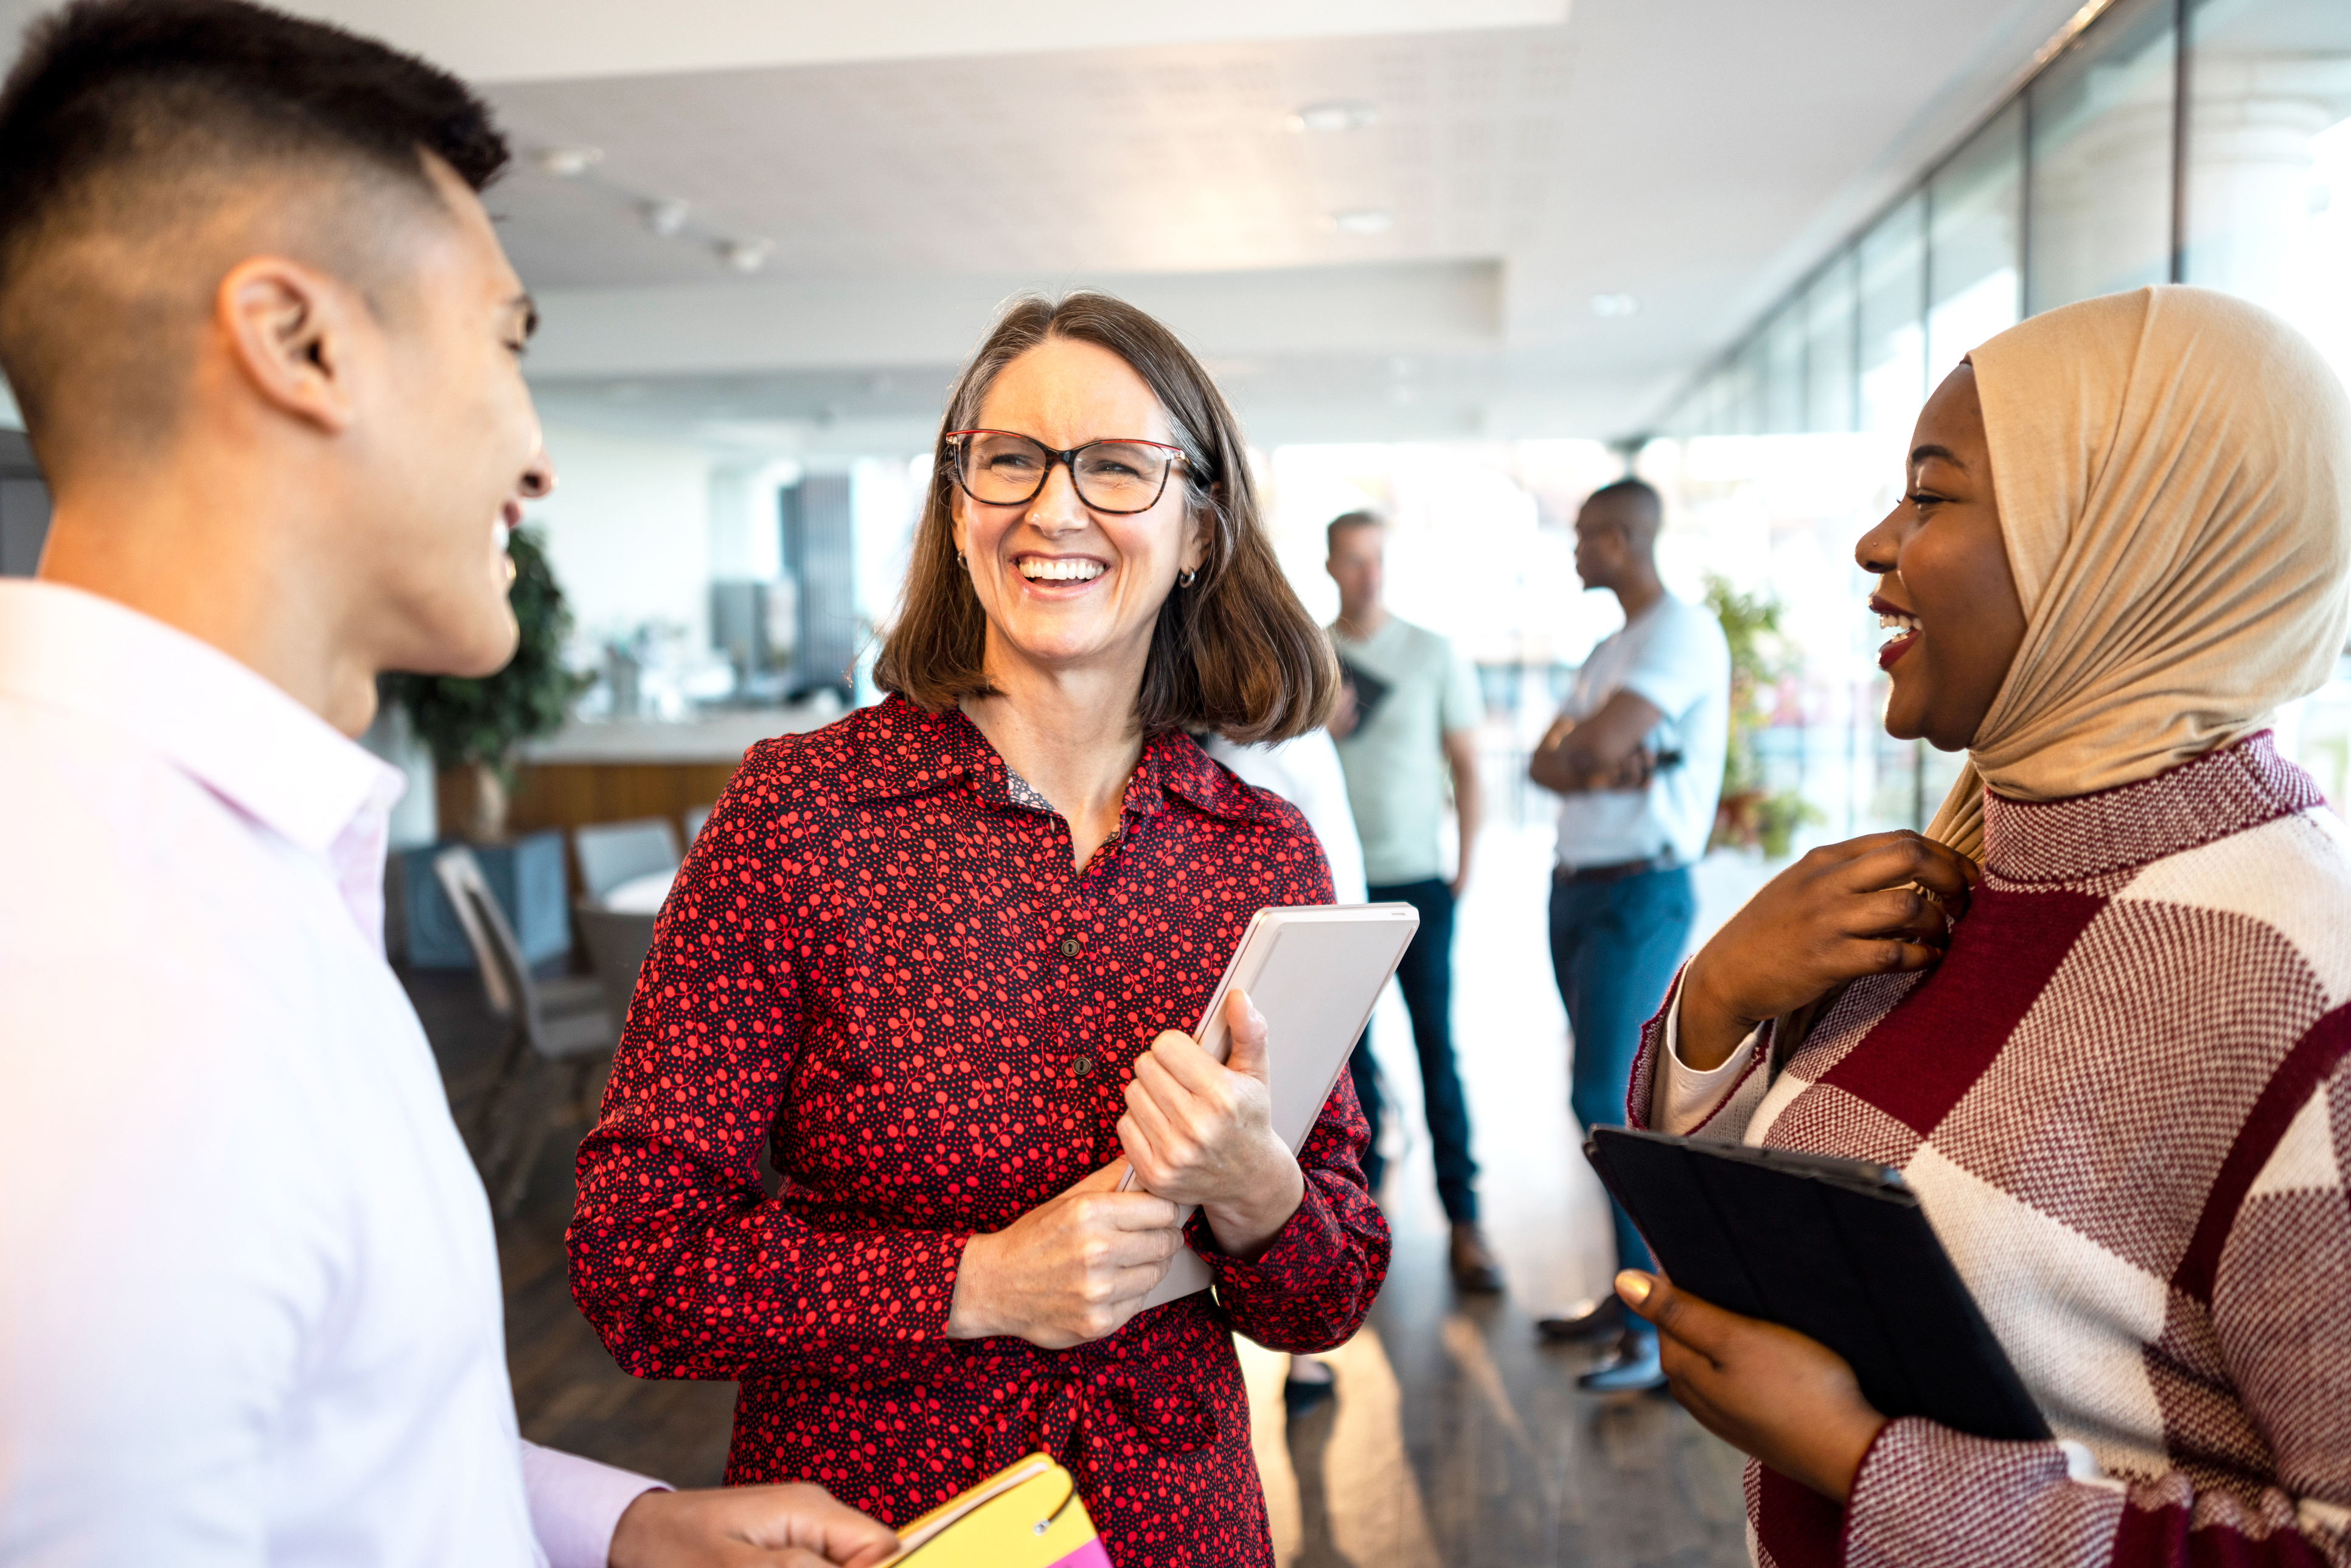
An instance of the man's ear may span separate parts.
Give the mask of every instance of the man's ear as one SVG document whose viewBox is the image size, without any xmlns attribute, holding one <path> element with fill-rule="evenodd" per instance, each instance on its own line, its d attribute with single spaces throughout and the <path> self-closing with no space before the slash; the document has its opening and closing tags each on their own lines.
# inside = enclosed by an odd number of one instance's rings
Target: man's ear
<svg viewBox="0 0 2351 1568">
<path fill-rule="evenodd" d="M 365 309 L 350 288 L 320 272 L 280 256 L 256 256 L 240 263 L 225 277 L 214 298 L 215 326 L 231 362 L 263 402 L 328 434 L 340 434 L 356 417 L 357 401 L 351 377 L 357 312 Z"/>
</svg>

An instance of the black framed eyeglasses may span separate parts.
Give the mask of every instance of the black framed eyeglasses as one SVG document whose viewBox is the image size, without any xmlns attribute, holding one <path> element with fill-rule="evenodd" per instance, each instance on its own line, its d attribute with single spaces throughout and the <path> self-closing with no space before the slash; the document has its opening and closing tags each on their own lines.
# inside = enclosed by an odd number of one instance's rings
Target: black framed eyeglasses
<svg viewBox="0 0 2351 1568">
<path fill-rule="evenodd" d="M 944 438 L 950 451 L 956 481 L 974 500 L 988 505 L 1025 505 L 1040 494 L 1056 462 L 1068 467 L 1080 499 L 1090 508 L 1113 515 L 1147 511 L 1160 500 L 1173 467 L 1186 456 L 1180 446 L 1133 438 L 1109 438 L 1057 452 L 1033 438 L 1009 432 L 977 429 L 951 432 Z"/>
</svg>

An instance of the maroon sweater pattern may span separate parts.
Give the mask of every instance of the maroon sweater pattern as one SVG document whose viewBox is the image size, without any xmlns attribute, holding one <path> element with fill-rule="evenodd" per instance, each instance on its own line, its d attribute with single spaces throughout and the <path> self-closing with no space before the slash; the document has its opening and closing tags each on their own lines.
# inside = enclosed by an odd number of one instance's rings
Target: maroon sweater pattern
<svg viewBox="0 0 2351 1568">
<path fill-rule="evenodd" d="M 1764 1568 L 1839 1563 L 1892 1568 L 2351 1563 L 2351 832 L 2263 734 L 2147 780 L 2085 798 L 2030 804 L 1987 797 L 1985 878 L 1938 970 L 1860 982 L 1776 1072 L 1766 1042 L 1699 1134 L 1899 1166 L 2060 1441 L 1993 1443 L 1911 1417 L 1889 1423 L 1865 1458 L 1844 1511 L 1756 1464 L 1748 1470 L 1749 1513 Z M 1662 1024 L 1653 1020 L 1633 1084 L 1632 1107 L 1646 1112 Z"/>
</svg>

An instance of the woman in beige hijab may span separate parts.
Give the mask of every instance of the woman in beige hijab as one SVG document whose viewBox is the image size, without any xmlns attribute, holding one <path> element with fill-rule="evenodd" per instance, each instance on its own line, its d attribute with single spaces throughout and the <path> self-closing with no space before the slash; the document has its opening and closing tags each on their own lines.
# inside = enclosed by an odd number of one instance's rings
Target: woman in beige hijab
<svg viewBox="0 0 2351 1568">
<path fill-rule="evenodd" d="M 1868 1159 L 1900 1168 L 2058 1441 L 1999 1443 L 1870 1408 L 1841 1359 L 1801 1334 L 1719 1310 L 1649 1275 L 1620 1275 L 1620 1293 L 1661 1329 L 1676 1396 L 1755 1459 L 1747 1493 L 1759 1562 L 1940 1564 L 2351 1561 L 2351 833 L 2266 733 L 2271 713 L 2327 678 L 2351 619 L 2351 406 L 2336 376 L 2291 328 L 2249 304 L 2172 287 L 2093 300 L 2041 315 L 1983 345 L 1939 387 L 1919 417 L 1902 501 L 1856 548 L 1887 626 L 1888 731 L 1969 751 L 1969 767 L 1927 836 L 1883 833 L 1813 852 L 1765 888 L 1691 960 L 1650 1032 L 1632 1089 L 1635 1120 L 1666 1131 Z"/>
</svg>

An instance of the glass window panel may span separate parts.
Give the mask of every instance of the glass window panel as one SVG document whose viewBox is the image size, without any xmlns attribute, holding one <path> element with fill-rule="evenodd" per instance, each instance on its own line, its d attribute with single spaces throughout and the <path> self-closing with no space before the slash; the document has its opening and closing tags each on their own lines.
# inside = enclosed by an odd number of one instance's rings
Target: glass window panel
<svg viewBox="0 0 2351 1568">
<path fill-rule="evenodd" d="M 1761 336 L 1758 334 L 1743 344 L 1728 367 L 1724 434 L 1752 434 L 1761 432 L 1762 422 L 1763 362 Z"/>
<path fill-rule="evenodd" d="M 1723 423 L 1723 372 L 1717 370 L 1708 374 L 1698 392 L 1698 408 L 1690 418 L 1690 435 L 1714 435 L 1714 428 Z"/>
<path fill-rule="evenodd" d="M 1803 429 L 1805 385 L 1805 320 L 1801 296 L 1782 308 L 1761 333 L 1761 359 L 1762 431 L 1769 434 L 1794 434 Z"/>
<path fill-rule="evenodd" d="M 1655 425 L 1656 434 L 1662 439 L 1684 439 L 1690 434 L 1696 403 L 1695 388 L 1676 398 Z"/>
<path fill-rule="evenodd" d="M 1805 296 L 1806 365 L 1806 403 L 1803 427 L 1813 432 L 1848 432 L 1856 429 L 1857 395 L 1855 269 L 1854 251 L 1847 250 L 1836 256 L 1814 280 Z"/>
<path fill-rule="evenodd" d="M 1708 373 L 1696 392 L 1688 424 L 1688 433 L 1692 435 L 1713 434 L 1719 414 L 1721 386 L 1720 371 L 1717 370 Z"/>
<path fill-rule="evenodd" d="M 1728 433 L 1732 420 L 1732 390 L 1731 380 L 1727 367 L 1719 367 L 1708 377 L 1705 418 L 1700 434 L 1719 434 Z"/>
<path fill-rule="evenodd" d="M 1866 430 L 1909 432 L 1926 394 L 1924 318 L 1925 261 L 1925 202 L 1916 194 L 1893 209 L 1863 237 L 1856 249 L 1859 325 L 1859 387 L 1862 424 Z"/>
<path fill-rule="evenodd" d="M 2189 87 L 2184 260 L 2184 281 L 2227 290 L 2273 308 L 2314 339 L 2347 380 L 2351 380 L 2351 5 L 2340 0 L 2198 0 L 2189 12 Z"/>
<path fill-rule="evenodd" d="M 1931 178 L 1928 190 L 1929 228 L 1927 376 L 1930 383 L 1938 383 L 1970 350 L 2021 319 L 2021 244 L 2024 112 L 2022 99 L 2010 105 L 1971 138 Z"/>
<path fill-rule="evenodd" d="M 2174 131 L 2172 107 L 2177 63 L 2171 0 L 2126 0 L 2105 14 L 2034 81 L 2031 89 L 2032 159 L 2028 312 L 2169 279 Z"/>
<path fill-rule="evenodd" d="M 2310 337 L 2346 382 L 2351 382 L 2351 5 L 2344 0 L 2195 0 L 2190 8 L 2184 242 L 2185 281 L 2228 290 L 2273 309 Z M 2351 655 L 2338 660 L 2333 680 L 2309 697 L 2281 707 L 2276 725 L 2281 748 L 2313 773 L 2337 811 L 2351 811 Z"/>
</svg>

